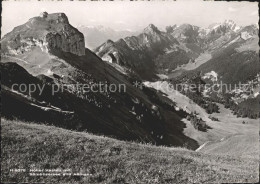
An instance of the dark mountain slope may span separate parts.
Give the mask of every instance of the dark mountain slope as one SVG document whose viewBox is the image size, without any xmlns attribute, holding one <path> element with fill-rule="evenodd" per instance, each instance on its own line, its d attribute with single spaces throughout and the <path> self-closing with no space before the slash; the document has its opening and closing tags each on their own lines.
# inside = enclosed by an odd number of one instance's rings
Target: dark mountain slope
<svg viewBox="0 0 260 184">
<path fill-rule="evenodd" d="M 210 60 L 206 63 L 202 65 L 194 71 L 201 71 L 204 73 L 211 71 L 213 71 L 217 72 L 220 77 L 221 75 L 221 81 L 222 81 L 227 84 L 237 84 L 240 82 L 244 82 L 251 78 L 259 73 L 260 69 L 259 57 L 258 54 L 252 51 L 245 51 L 240 53 L 236 52 L 233 50 L 229 50 L 224 53 L 218 57 L 216 57 Z"/>
</svg>

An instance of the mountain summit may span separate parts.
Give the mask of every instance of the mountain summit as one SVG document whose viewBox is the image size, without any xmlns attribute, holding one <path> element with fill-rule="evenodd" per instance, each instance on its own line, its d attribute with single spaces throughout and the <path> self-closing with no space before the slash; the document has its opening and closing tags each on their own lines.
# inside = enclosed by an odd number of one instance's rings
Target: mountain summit
<svg viewBox="0 0 260 184">
<path fill-rule="evenodd" d="M 144 30 L 144 33 L 150 34 L 157 33 L 157 34 L 160 33 L 159 29 L 154 25 L 153 24 L 149 24 Z"/>
<path fill-rule="evenodd" d="M 16 55 L 32 49 L 32 46 L 38 45 L 43 51 L 50 52 L 56 50 L 65 52 L 69 52 L 76 55 L 80 56 L 85 55 L 85 49 L 84 36 L 77 29 L 70 25 L 67 16 L 63 13 L 58 13 L 48 14 L 47 12 L 43 12 L 37 17 L 32 18 L 24 24 L 17 27 L 15 27 L 13 31 L 5 35 L 1 41 L 2 45 L 6 45 L 5 43 L 10 43 L 8 48 L 4 46 L 2 49 L 7 53 Z"/>
</svg>

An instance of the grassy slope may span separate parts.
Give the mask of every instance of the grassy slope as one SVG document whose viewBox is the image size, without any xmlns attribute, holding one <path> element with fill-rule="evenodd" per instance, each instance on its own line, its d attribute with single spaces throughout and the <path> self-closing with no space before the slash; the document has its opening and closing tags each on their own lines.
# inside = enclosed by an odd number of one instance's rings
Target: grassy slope
<svg viewBox="0 0 260 184">
<path fill-rule="evenodd" d="M 200 144 L 204 143 L 208 141 L 212 141 L 211 144 L 215 143 L 217 147 L 223 144 L 220 140 L 223 139 L 231 141 L 233 138 L 237 140 L 239 137 L 240 141 L 234 141 L 236 142 L 235 146 L 242 148 L 239 152 L 236 152 L 238 148 L 232 149 L 229 142 L 225 141 L 227 148 L 231 150 L 226 153 L 226 149 L 218 148 L 220 150 L 217 152 L 224 154 L 230 154 L 231 151 L 238 155 L 245 149 L 240 146 L 249 147 L 253 149 L 257 149 L 256 152 L 258 152 L 258 147 L 257 147 L 259 134 L 259 119 L 239 118 L 232 114 L 231 110 L 224 108 L 223 104 L 218 104 L 220 109 L 220 113 L 214 113 L 210 115 L 220 120 L 218 121 L 206 121 L 207 125 L 208 125 L 213 129 L 210 129 L 206 132 L 202 132 L 195 130 L 193 126 L 186 120 L 183 121 L 186 123 L 187 128 L 184 129 L 184 134 L 196 140 Z M 253 153 L 248 150 L 248 155 L 251 155 Z M 247 124 L 242 124 L 243 121 L 247 122 Z M 215 153 L 216 149 L 211 152 Z"/>
<path fill-rule="evenodd" d="M 82 132 L 75 132 L 54 127 L 14 121 L 9 121 L 2 118 L 2 181 L 11 181 L 16 182 L 18 181 L 54 183 L 148 183 L 189 183 L 252 182 L 258 182 L 258 159 L 248 158 L 211 155 L 195 152 L 180 148 L 167 148 L 120 141 L 109 138 L 97 136 Z M 70 168 L 76 172 L 81 171 L 92 175 L 84 177 L 60 177 L 56 176 L 40 177 L 30 177 L 26 174 L 15 174 L 9 173 L 9 169 L 22 167 L 27 168 L 34 164 L 38 168 L 49 168 L 53 169 L 58 168 Z"/>
<path fill-rule="evenodd" d="M 224 108 L 223 104 L 218 104 L 220 113 L 213 113 L 211 116 L 219 119 L 219 122 L 215 122 L 210 124 L 213 128 L 213 129 L 220 130 L 223 135 L 221 139 L 215 140 L 206 144 L 200 151 L 205 153 L 224 154 L 232 155 L 236 156 L 251 157 L 257 158 L 259 154 L 259 119 L 239 118 L 232 114 L 231 110 Z M 247 124 L 242 124 L 243 120 Z"/>
<path fill-rule="evenodd" d="M 252 151 L 257 148 L 259 133 L 259 119 L 239 118 L 232 114 L 231 110 L 224 108 L 223 104 L 218 104 L 220 111 L 219 113 L 214 113 L 210 115 L 202 108 L 196 104 L 191 100 L 184 95 L 177 91 L 176 91 L 169 87 L 167 82 L 156 81 L 158 82 L 146 82 L 145 85 L 149 86 L 161 91 L 166 94 L 168 98 L 175 102 L 178 107 L 185 109 L 185 105 L 187 112 L 192 112 L 196 111 L 198 114 L 211 128 L 204 132 L 196 130 L 187 119 L 183 119 L 183 122 L 187 125 L 183 132 L 185 135 L 197 141 L 199 145 L 203 145 L 206 142 L 211 141 L 211 145 L 214 141 L 217 148 L 221 139 L 225 138 L 229 138 L 231 140 L 233 135 L 239 135 L 242 142 L 236 141 L 235 145 L 241 148 L 241 144 L 246 147 L 251 147 L 252 152 L 248 151 L 249 155 L 251 155 L 259 151 L 257 150 Z M 228 154 L 231 152 L 227 152 L 219 147 L 218 152 L 224 154 Z M 220 119 L 218 121 L 213 121 L 208 118 L 210 116 Z M 238 148 L 235 148 L 233 152 L 237 152 L 235 154 L 239 155 Z M 226 144 L 227 148 L 231 149 L 227 141 Z M 247 122 L 247 124 L 242 124 L 243 121 Z M 214 148 L 213 154 L 216 150 Z M 223 143 L 219 144 L 223 146 Z M 244 148 L 240 150 L 242 152 Z"/>
</svg>

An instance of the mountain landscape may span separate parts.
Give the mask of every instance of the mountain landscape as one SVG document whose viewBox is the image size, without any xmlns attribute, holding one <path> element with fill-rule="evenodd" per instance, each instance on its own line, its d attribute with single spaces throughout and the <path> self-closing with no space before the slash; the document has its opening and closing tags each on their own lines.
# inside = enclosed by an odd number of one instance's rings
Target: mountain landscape
<svg viewBox="0 0 260 184">
<path fill-rule="evenodd" d="M 51 168 L 66 168 L 69 164 L 75 170 L 78 165 L 91 173 L 91 177 L 63 177 L 63 183 L 175 183 L 199 183 L 258 182 L 258 157 L 259 115 L 260 81 L 259 45 L 259 29 L 257 25 L 239 26 L 233 21 L 229 20 L 203 28 L 189 24 L 167 26 L 165 31 L 159 30 L 154 24 L 149 24 L 141 33 L 119 32 L 102 27 L 94 28 L 83 26 L 76 28 L 71 25 L 67 16 L 63 13 L 43 13 L 16 27 L 1 38 L 1 61 L 0 65 L 2 76 L 1 84 L 3 133 L 1 154 L 3 158 L 1 181 L 18 181 L 43 182 L 45 177 L 35 179 L 19 174 L 10 174 L 10 167 L 23 167 L 25 159 L 33 165 L 37 159 L 36 167 Z M 45 180 L 49 183 L 58 183 L 57 177 Z M 229 88 L 222 89 L 222 84 L 228 84 Z M 86 85 L 91 87 L 91 91 L 86 91 Z M 107 89 L 111 86 L 118 90 Z M 148 167 L 147 174 L 142 172 Z M 149 158 L 156 162 L 151 162 Z"/>
<path fill-rule="evenodd" d="M 200 71 L 222 70 L 221 74 L 226 73 L 227 78 L 234 73 L 239 72 L 237 71 L 232 72 L 222 71 L 226 69 L 237 70 L 244 64 L 251 71 L 248 67 L 255 66 L 252 75 L 254 77 L 259 70 L 258 53 L 258 28 L 256 25 L 252 25 L 244 27 L 237 27 L 233 21 L 226 21 L 223 23 L 217 24 L 206 29 L 187 24 L 170 26 L 166 27 L 166 32 L 159 31 L 154 25 L 150 25 L 138 36 L 127 37 L 116 42 L 108 41 L 96 49 L 95 53 L 103 59 L 108 61 L 113 62 L 130 67 L 137 73 L 144 75 L 148 72 L 151 76 L 147 76 L 149 80 L 156 79 L 156 74 L 164 74 L 169 76 L 175 76 L 188 70 L 194 70 L 196 69 Z M 248 57 L 248 64 L 240 63 L 237 61 L 238 67 L 221 67 L 225 59 L 227 60 L 230 55 L 232 55 L 234 59 L 241 56 Z M 232 78 L 237 78 L 236 82 L 242 80 L 237 75 Z M 247 73 L 243 80 L 245 80 L 249 77 Z M 217 63 L 212 65 L 215 59 Z M 143 67 L 139 67 L 142 63 Z M 140 70 L 148 70 L 146 71 L 138 71 Z M 251 63 L 251 57 L 253 63 Z"/>
</svg>

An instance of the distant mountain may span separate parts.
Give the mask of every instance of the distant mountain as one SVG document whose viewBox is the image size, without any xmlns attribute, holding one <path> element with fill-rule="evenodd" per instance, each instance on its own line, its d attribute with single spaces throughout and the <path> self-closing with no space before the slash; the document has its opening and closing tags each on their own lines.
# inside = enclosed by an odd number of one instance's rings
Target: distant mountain
<svg viewBox="0 0 260 184">
<path fill-rule="evenodd" d="M 238 32 L 229 32 L 220 36 L 219 38 L 213 41 L 209 44 L 207 46 L 208 51 L 212 54 L 212 58 L 203 64 L 199 66 L 194 70 L 195 72 L 200 71 L 207 73 L 207 72 L 214 71 L 220 76 L 222 81 L 231 84 L 235 84 L 239 82 L 244 82 L 251 78 L 256 76 L 260 72 L 259 55 L 259 48 L 258 44 L 259 40 L 258 33 L 259 31 L 257 27 L 252 25 L 241 28 Z M 185 72 L 189 74 L 189 71 Z"/>
<path fill-rule="evenodd" d="M 167 33 L 168 33 L 174 36 L 174 38 L 175 38 L 182 42 L 189 43 L 199 43 L 200 39 L 198 35 L 199 35 L 199 27 L 188 24 L 183 24 L 179 26 L 176 25 L 172 26 L 172 30 L 169 30 L 169 27 L 167 27 Z"/>
<path fill-rule="evenodd" d="M 136 73 L 141 79 L 146 80 L 155 81 L 160 79 L 174 81 L 182 83 L 193 83 L 193 79 L 198 73 L 202 76 L 213 73 L 218 77 L 216 81 L 208 80 L 202 80 L 212 86 L 217 83 L 221 83 L 231 85 L 231 91 L 239 82 L 246 83 L 251 79 L 254 78 L 260 73 L 259 54 L 259 48 L 258 44 L 259 40 L 258 34 L 259 30 L 256 25 L 251 25 L 243 27 L 237 26 L 232 20 L 227 20 L 222 23 L 210 25 L 207 29 L 188 24 L 168 26 L 166 28 L 166 32 L 160 31 L 155 25 L 150 25 L 144 29 L 142 33 L 137 36 L 127 37 L 116 42 L 109 41 L 103 44 L 95 50 L 95 53 L 105 61 L 118 64 Z M 234 95 L 229 97 L 233 103 L 239 103 L 245 100 L 244 95 L 256 100 L 257 95 L 248 95 L 244 91 L 240 98 Z M 244 114 L 249 117 L 257 117 L 256 110 L 252 105 Z M 207 89 L 212 99 L 216 94 L 219 98 L 218 101 L 226 100 L 221 96 L 226 94 L 219 94 L 211 93 L 211 90 Z M 199 96 L 192 99 L 199 102 L 203 101 L 203 94 Z M 241 107 L 234 104 L 232 108 L 239 112 L 244 110 L 237 110 Z M 191 98 L 194 94 L 189 94 Z"/>
<path fill-rule="evenodd" d="M 123 30 L 117 31 L 112 29 L 108 27 L 100 26 L 78 26 L 77 29 L 84 34 L 86 47 L 92 50 L 99 46 L 103 43 L 110 39 L 111 40 L 116 41 L 120 39 L 120 38 L 124 38 L 124 37 L 136 35 L 138 33 L 131 31 L 127 30 Z"/>
</svg>

